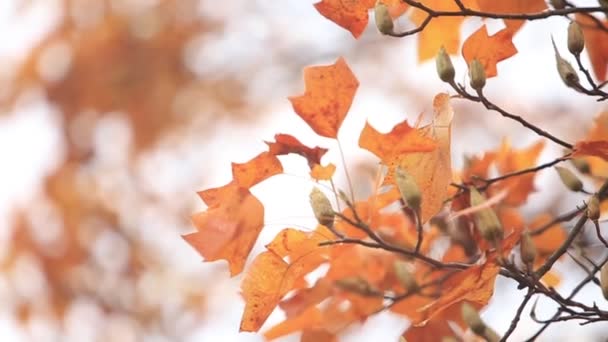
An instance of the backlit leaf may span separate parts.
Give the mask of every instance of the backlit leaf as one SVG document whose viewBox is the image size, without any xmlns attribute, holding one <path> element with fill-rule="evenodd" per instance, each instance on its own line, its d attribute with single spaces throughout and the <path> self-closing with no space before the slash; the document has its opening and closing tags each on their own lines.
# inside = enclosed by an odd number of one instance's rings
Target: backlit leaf
<svg viewBox="0 0 608 342">
<path fill-rule="evenodd" d="M 462 53 L 468 65 L 474 59 L 479 60 L 484 67 L 486 73 L 486 77 L 493 77 L 497 75 L 496 63 L 506 59 L 516 54 L 517 50 L 512 42 L 514 31 L 508 28 L 502 30 L 491 36 L 488 35 L 487 28 L 484 24 L 481 28 L 467 38 L 462 47 Z"/>
</svg>

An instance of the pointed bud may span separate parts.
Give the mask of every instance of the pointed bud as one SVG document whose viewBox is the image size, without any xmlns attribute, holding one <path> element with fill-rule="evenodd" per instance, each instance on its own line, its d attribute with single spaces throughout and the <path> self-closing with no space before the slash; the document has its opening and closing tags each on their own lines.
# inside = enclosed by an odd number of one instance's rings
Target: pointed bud
<svg viewBox="0 0 608 342">
<path fill-rule="evenodd" d="M 310 203 L 316 218 L 320 224 L 330 228 L 333 226 L 335 214 L 329 200 L 322 191 L 317 188 L 313 188 L 310 194 Z"/>
<path fill-rule="evenodd" d="M 578 56 L 583 51 L 585 42 L 583 32 L 580 26 L 576 21 L 572 21 L 568 27 L 568 38 L 567 43 L 569 51 L 574 55 Z"/>
<path fill-rule="evenodd" d="M 402 197 L 405 201 L 409 207 L 415 210 L 419 210 L 422 200 L 420 191 L 416 181 L 413 176 L 406 171 L 400 167 L 398 167 L 395 172 L 395 181 L 400 192 Z"/>
<path fill-rule="evenodd" d="M 589 174 L 591 171 L 590 165 L 588 161 L 586 159 L 582 158 L 574 158 L 569 160 L 571 161 L 571 162 L 576 169 L 583 174 Z"/>
<path fill-rule="evenodd" d="M 397 278 L 408 293 L 413 293 L 417 292 L 420 288 L 414 277 L 408 268 L 408 265 L 405 261 L 397 260 L 393 265 L 395 274 Z"/>
<path fill-rule="evenodd" d="M 480 61 L 475 58 L 469 65 L 469 70 L 470 84 L 473 89 L 479 91 L 485 86 L 486 80 L 486 76 L 484 68 Z"/>
<path fill-rule="evenodd" d="M 444 47 L 442 46 L 439 51 L 436 57 L 436 68 L 440 79 L 444 82 L 448 83 L 453 82 L 455 75 L 455 70 L 451 60 Z"/>
<path fill-rule="evenodd" d="M 550 0 L 551 6 L 556 9 L 564 9 L 566 6 L 566 2 L 563 0 Z"/>
<path fill-rule="evenodd" d="M 600 283 L 602 291 L 604 298 L 608 300 L 608 263 L 605 263 L 602 267 L 600 271 Z"/>
<path fill-rule="evenodd" d="M 360 277 L 347 277 L 335 281 L 335 285 L 343 290 L 356 293 L 365 296 L 374 295 L 380 293 L 376 289 L 371 286 L 366 280 Z"/>
<path fill-rule="evenodd" d="M 463 320 L 467 325 L 476 335 L 483 336 L 485 329 L 486 331 L 486 326 L 480 317 L 478 312 L 473 306 L 466 302 L 464 302 L 461 307 L 461 314 Z"/>
<path fill-rule="evenodd" d="M 599 218 L 601 213 L 600 210 L 600 203 L 599 199 L 597 195 L 593 195 L 589 200 L 587 204 L 587 208 L 586 213 L 588 218 L 593 221 L 597 221 Z"/>
<path fill-rule="evenodd" d="M 378 31 L 383 34 L 389 34 L 393 33 L 394 24 L 387 7 L 383 2 L 377 1 L 374 9 L 375 21 Z"/>
<path fill-rule="evenodd" d="M 561 79 L 568 87 L 572 87 L 576 89 L 580 88 L 578 75 L 570 63 L 561 57 L 554 42 L 552 37 L 552 42 L 554 49 L 556 61 L 556 65 Z"/>
<path fill-rule="evenodd" d="M 523 263 L 529 266 L 533 265 L 534 262 L 537 256 L 537 250 L 535 245 L 528 230 L 526 230 L 522 235 L 520 243 L 520 252 Z"/>
<path fill-rule="evenodd" d="M 490 242 L 494 243 L 502 240 L 504 233 L 502 225 L 493 209 L 490 206 L 477 211 L 474 213 L 476 226 L 479 232 L 484 239 Z M 470 202 L 471 206 L 478 206 L 484 204 L 487 200 L 474 188 L 470 188 Z"/>
<path fill-rule="evenodd" d="M 583 190 L 583 185 L 581 181 L 573 172 L 566 168 L 557 166 L 555 168 L 563 184 L 570 190 L 576 192 Z"/>
</svg>

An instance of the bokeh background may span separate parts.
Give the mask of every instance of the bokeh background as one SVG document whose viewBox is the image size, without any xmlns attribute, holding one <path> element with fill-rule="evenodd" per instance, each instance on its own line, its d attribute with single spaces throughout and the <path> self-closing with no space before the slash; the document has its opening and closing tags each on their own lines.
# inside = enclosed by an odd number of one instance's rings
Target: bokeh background
<svg viewBox="0 0 608 342">
<path fill-rule="evenodd" d="M 293 112 L 286 97 L 303 92 L 302 69 L 306 65 L 333 63 L 340 55 L 345 57 L 362 84 L 340 134 L 347 167 L 354 180 L 356 194 L 368 193 L 378 161 L 357 148 L 356 141 L 366 119 L 383 131 L 407 117 L 413 120 L 421 113 L 430 113 L 433 95 L 449 89 L 436 77 L 433 62 L 417 63 L 416 37 L 397 39 L 379 35 L 371 24 L 358 42 L 347 32 L 316 13 L 312 0 L 248 1 L 183 0 L 4 0 L 0 2 L 0 340 L 5 341 L 262 341 L 256 334 L 238 334 L 238 325 L 243 305 L 238 293 L 240 277 L 229 278 L 225 262 L 202 263 L 199 255 L 179 237 L 193 230 L 189 215 L 204 208 L 195 191 L 224 184 L 230 180 L 230 162 L 244 162 L 263 150 L 265 140 L 272 140 L 275 133 L 292 133 L 308 144 L 333 148 L 324 160 L 338 164 L 338 184 L 344 184 L 344 167 L 334 141 L 317 137 Z M 520 53 L 499 65 L 499 77 L 488 82 L 486 93 L 493 101 L 568 140 L 582 138 L 603 106 L 564 87 L 555 69 L 550 39 L 551 35 L 564 52 L 567 21 L 561 17 L 526 24 L 513 40 Z M 302 161 L 287 157 L 286 173 L 252 189 L 266 205 L 266 227 L 253 251 L 258 251 L 281 227 L 315 227 L 307 196 L 312 185 Z M 527 147 L 539 139 L 517 124 L 463 101 L 455 101 L 452 150 L 455 167 L 461 166 L 466 156 L 497 148 L 506 136 L 516 148 Z M 584 198 L 566 193 L 552 170 L 537 175 L 537 192 L 523 209 L 530 217 L 547 212 L 555 215 L 571 208 Z M 495 297 L 483 315 L 496 330 L 505 332 L 522 295 L 509 280 L 498 279 Z M 372 338 L 396 339 L 408 321 L 385 312 L 346 332 L 344 341 L 366 341 Z M 608 333 L 606 325 L 585 326 L 567 323 L 552 326 L 544 337 L 546 341 L 569 340 L 601 341 Z M 565 274 L 559 289 L 569 291 L 585 274 L 566 259 L 557 266 Z M 526 315 L 512 339 L 516 341 L 532 334 L 537 327 Z M 563 151 L 547 143 L 540 162 L 552 160 Z M 601 301 L 599 289 L 590 285 L 579 298 Z M 468 19 L 461 33 L 465 37 L 479 27 L 481 20 Z M 465 81 L 465 63 L 461 57 L 454 59 L 459 79 Z M 550 315 L 555 306 L 539 301 L 539 314 Z M 491 33 L 502 27 L 502 21 L 488 21 Z M 401 29 L 413 26 L 404 17 L 396 23 Z M 280 312 L 272 315 L 268 324 L 281 319 Z M 590 246 L 591 256 L 601 254 Z"/>
</svg>

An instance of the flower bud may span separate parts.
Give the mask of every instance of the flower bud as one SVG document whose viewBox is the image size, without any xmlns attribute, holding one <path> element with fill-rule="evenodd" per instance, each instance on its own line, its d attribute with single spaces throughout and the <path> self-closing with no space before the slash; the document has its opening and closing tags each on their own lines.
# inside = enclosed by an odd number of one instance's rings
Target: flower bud
<svg viewBox="0 0 608 342">
<path fill-rule="evenodd" d="M 557 171 L 560 178 L 562 182 L 566 187 L 572 191 L 577 192 L 583 190 L 583 185 L 581 181 L 573 172 L 566 168 L 556 166 L 555 169 Z"/>
<path fill-rule="evenodd" d="M 374 9 L 375 21 L 378 31 L 383 34 L 389 34 L 393 33 L 393 28 L 394 26 L 393 21 L 389 13 L 387 6 L 383 2 L 377 1 Z"/>
<path fill-rule="evenodd" d="M 534 262 L 537 256 L 537 250 L 535 245 L 531 237 L 530 232 L 526 230 L 522 235 L 520 243 L 520 250 L 521 258 L 524 264 L 531 266 Z"/>
<path fill-rule="evenodd" d="M 310 194 L 310 203 L 314 214 L 316 218 L 320 224 L 330 228 L 333 227 L 335 213 L 328 198 L 326 197 L 324 193 L 317 188 L 313 188 Z"/>
<path fill-rule="evenodd" d="M 410 271 L 409 271 L 407 263 L 398 259 L 393 265 L 395 274 L 397 278 L 408 293 L 413 293 L 417 292 L 420 288 L 414 277 Z"/>
<path fill-rule="evenodd" d="M 504 233 L 502 225 L 493 209 L 489 207 L 488 208 L 484 208 L 475 212 L 475 222 L 478 230 L 482 237 L 486 240 L 493 243 L 502 240 Z M 487 200 L 474 188 L 470 188 L 470 200 L 471 206 L 476 206 L 481 205 Z"/>
<path fill-rule="evenodd" d="M 473 332 L 479 336 L 483 336 L 485 329 L 486 331 L 486 326 L 480 317 L 478 312 L 473 306 L 466 302 L 464 302 L 461 307 L 461 311 L 462 319 Z"/>
<path fill-rule="evenodd" d="M 604 298 L 608 300 L 608 263 L 605 263 L 602 267 L 600 271 L 600 283 L 602 291 Z"/>
<path fill-rule="evenodd" d="M 574 55 L 578 56 L 583 51 L 585 42 L 583 32 L 580 26 L 576 21 L 572 21 L 568 27 L 568 36 L 567 43 L 569 51 Z"/>
<path fill-rule="evenodd" d="M 601 213 L 600 212 L 600 203 L 599 199 L 597 195 L 593 195 L 589 200 L 587 204 L 587 208 L 586 213 L 588 218 L 593 221 L 597 221 L 599 218 Z"/>
<path fill-rule="evenodd" d="M 415 210 L 419 210 L 422 200 L 420 191 L 416 181 L 413 176 L 406 171 L 400 167 L 398 167 L 395 172 L 395 181 L 400 192 L 402 197 L 405 201 L 409 207 Z"/>
<path fill-rule="evenodd" d="M 436 57 L 436 66 L 437 72 L 441 80 L 448 83 L 453 82 L 455 75 L 455 70 L 451 60 L 444 47 L 442 46 L 439 51 Z"/>
<path fill-rule="evenodd" d="M 550 3 L 553 8 L 558 9 L 564 9 L 566 6 L 566 2 L 563 0 L 550 0 Z"/>
<path fill-rule="evenodd" d="M 335 285 L 343 290 L 356 293 L 365 296 L 373 295 L 378 293 L 378 290 L 374 289 L 366 280 L 360 277 L 356 276 L 357 277 L 348 277 L 340 279 L 335 281 Z"/>
<path fill-rule="evenodd" d="M 576 89 L 580 88 L 578 75 L 570 63 L 561 57 L 553 39 L 552 39 L 556 60 L 556 64 L 559 75 L 563 82 L 568 86 Z"/>
<path fill-rule="evenodd" d="M 570 160 L 572 164 L 577 170 L 583 174 L 589 174 L 591 170 L 589 162 L 584 158 L 572 158 L 574 159 L 570 159 Z"/>
<path fill-rule="evenodd" d="M 469 69 L 470 83 L 471 87 L 479 92 L 485 85 L 486 81 L 486 74 L 483 66 L 479 60 L 475 59 L 469 64 Z"/>
</svg>

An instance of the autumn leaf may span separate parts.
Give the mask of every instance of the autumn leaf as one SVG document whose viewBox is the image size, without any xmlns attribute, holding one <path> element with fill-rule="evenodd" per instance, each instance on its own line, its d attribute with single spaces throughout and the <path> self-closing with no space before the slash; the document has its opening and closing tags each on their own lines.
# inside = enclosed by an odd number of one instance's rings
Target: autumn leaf
<svg viewBox="0 0 608 342">
<path fill-rule="evenodd" d="M 277 325 L 276 325 L 264 333 L 264 337 L 269 340 L 271 340 L 299 331 L 313 328 L 321 322 L 323 316 L 321 311 L 316 306 L 312 306 L 298 315 L 287 319 Z"/>
<path fill-rule="evenodd" d="M 493 0 L 477 0 L 477 2 L 481 11 L 500 14 L 511 14 L 515 13 L 520 14 L 529 14 L 538 13 L 543 11 L 548 8 L 545 0 L 503 0 L 499 1 Z M 506 26 L 514 30 L 515 33 L 526 22 L 522 20 L 517 20 L 505 19 L 504 21 Z"/>
<path fill-rule="evenodd" d="M 456 54 L 460 46 L 460 27 L 464 21 L 464 17 L 458 16 L 433 17 L 423 30 L 418 35 L 418 61 L 423 62 L 436 56 L 440 48 L 443 46 L 449 54 Z M 459 11 L 457 4 L 453 1 L 437 0 L 419 0 L 420 3 L 436 11 Z M 418 27 L 427 19 L 428 13 L 414 7 L 410 14 L 412 20 Z M 473 9 L 477 9 L 476 0 L 463 0 L 462 3 L 468 8 Z"/>
<path fill-rule="evenodd" d="M 246 260 L 264 224 L 264 208 L 260 201 L 250 193 L 248 189 L 240 186 L 234 181 L 222 187 L 211 189 L 199 193 L 204 202 L 209 206 L 207 210 L 193 215 L 192 220 L 197 229 L 195 233 L 184 235 L 183 238 L 203 256 L 207 262 L 223 259 L 228 261 L 231 275 L 234 276 L 242 271 Z"/>
<path fill-rule="evenodd" d="M 368 11 L 374 7 L 376 0 L 322 0 L 314 5 L 318 12 L 322 15 L 350 32 L 355 38 L 359 38 L 367 26 L 369 16 Z M 405 12 L 408 7 L 402 0 L 383 0 L 382 3 L 386 4 L 392 17 L 396 17 Z"/>
<path fill-rule="evenodd" d="M 327 66 L 322 66 L 308 67 L 304 69 L 304 78 L 306 86 L 306 90 L 304 94 L 300 96 L 294 96 L 289 98 L 296 113 L 318 134 L 325 137 L 336 138 L 340 127 L 350 107 L 359 84 L 357 79 L 348 66 L 343 58 L 339 58 L 335 64 Z"/>
<path fill-rule="evenodd" d="M 486 77 L 493 77 L 497 75 L 496 63 L 506 59 L 516 54 L 517 50 L 512 42 L 514 31 L 508 28 L 499 31 L 493 35 L 489 37 L 486 25 L 483 26 L 467 38 L 462 47 L 462 53 L 468 65 L 474 59 L 479 60 L 484 67 L 486 73 Z"/>
<path fill-rule="evenodd" d="M 576 14 L 576 21 L 579 22 L 584 34 L 585 44 L 585 48 L 587 51 L 596 78 L 601 82 L 606 81 L 608 65 L 608 32 L 597 28 L 597 24 L 589 17 L 581 14 Z M 604 19 L 602 22 L 605 27 L 608 26 L 608 20 Z"/>
<path fill-rule="evenodd" d="M 265 142 L 269 147 L 269 153 L 273 155 L 284 155 L 292 153 L 297 154 L 307 159 L 309 167 L 312 169 L 315 165 L 320 165 L 322 156 L 327 152 L 327 148 L 316 147 L 312 148 L 302 144 L 299 140 L 292 136 L 287 134 L 275 134 L 275 142 Z"/>
<path fill-rule="evenodd" d="M 441 210 L 448 192 L 448 185 L 452 181 L 451 162 L 451 141 L 450 134 L 453 111 L 449 101 L 449 94 L 438 94 L 433 101 L 435 116 L 432 124 L 421 128 L 420 132 L 426 137 L 436 141 L 437 148 L 429 152 L 404 153 L 389 164 L 389 172 L 385 180 L 385 184 L 394 184 L 393 174 L 397 167 L 401 167 L 414 177 L 422 194 L 421 213 L 422 222 L 426 222 Z"/>
<path fill-rule="evenodd" d="M 593 141 L 581 141 L 576 143 L 574 149 L 573 157 L 584 156 L 592 156 L 599 157 L 608 162 L 608 140 L 595 140 Z"/>
<path fill-rule="evenodd" d="M 268 152 L 264 152 L 249 161 L 241 164 L 237 163 L 232 163 L 232 169 L 233 179 L 236 183 L 245 188 L 249 188 L 266 179 L 272 176 L 283 172 L 282 165 L 276 156 Z"/>
<path fill-rule="evenodd" d="M 310 174 L 312 178 L 318 181 L 325 180 L 331 180 L 335 172 L 336 168 L 337 167 L 333 164 L 331 163 L 325 166 L 321 166 L 320 164 L 315 164 L 311 171 Z"/>
<path fill-rule="evenodd" d="M 371 152 L 381 159 L 385 164 L 389 165 L 395 163 L 395 159 L 406 153 L 419 152 L 429 152 L 435 149 L 437 145 L 433 139 L 425 135 L 417 129 L 410 127 L 406 120 L 393 127 L 391 131 L 387 133 L 380 133 L 368 123 L 366 123 L 360 135 L 359 142 L 360 147 Z"/>
<path fill-rule="evenodd" d="M 316 231 L 307 233 L 292 229 L 286 229 L 280 232 L 271 243 L 267 245 L 267 250 L 256 257 L 242 283 L 241 287 L 246 304 L 241 323 L 241 331 L 258 331 L 285 294 L 296 286 L 303 276 L 311 272 L 325 261 L 325 250 L 318 246 L 319 242 L 327 239 L 328 232 L 324 227 Z M 284 257 L 289 257 L 289 262 L 285 261 Z"/>
<path fill-rule="evenodd" d="M 556 223 L 545 230 L 541 234 L 533 235 L 532 239 L 536 247 L 539 256 L 542 262 L 560 247 L 567 238 L 567 234 L 564 228 L 558 223 Z M 553 217 L 548 214 L 543 214 L 534 218 L 534 220 L 529 224 L 531 233 L 553 221 Z"/>
</svg>

